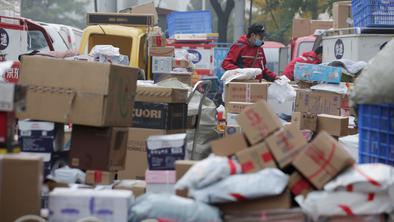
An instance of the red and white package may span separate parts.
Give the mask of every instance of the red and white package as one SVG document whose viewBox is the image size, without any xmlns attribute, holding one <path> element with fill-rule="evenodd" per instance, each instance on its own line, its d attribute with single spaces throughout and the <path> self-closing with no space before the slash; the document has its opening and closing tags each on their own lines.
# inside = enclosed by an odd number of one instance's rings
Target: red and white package
<svg viewBox="0 0 394 222">
<path fill-rule="evenodd" d="M 305 212 L 315 220 L 317 221 L 319 217 L 332 216 L 342 216 L 365 215 L 375 215 L 385 213 L 390 214 L 394 209 L 393 202 L 387 193 L 362 193 L 342 191 L 334 192 L 320 191 L 322 192 L 310 192 L 305 199 L 302 195 L 296 196 L 296 201 Z"/>
<path fill-rule="evenodd" d="M 200 189 L 210 185 L 223 179 L 231 175 L 238 174 L 242 172 L 240 164 L 236 161 L 232 159 L 225 157 L 216 156 L 212 154 L 207 158 L 198 162 L 192 166 L 180 180 L 176 183 L 175 188 L 177 190 L 190 189 L 188 190 L 196 189 Z"/>
<path fill-rule="evenodd" d="M 347 170 L 325 185 L 324 190 L 329 191 L 338 191 L 361 192 L 365 193 L 374 192 L 389 192 L 390 194 L 394 194 L 394 168 L 390 166 L 376 163 L 377 164 L 363 164 L 355 165 Z"/>
<path fill-rule="evenodd" d="M 289 177 L 278 169 L 272 168 L 268 168 L 256 173 L 236 175 L 228 177 L 222 180 L 221 181 L 203 189 L 197 190 L 189 190 L 189 194 L 197 201 L 208 203 L 218 203 L 235 202 L 243 200 L 260 198 L 262 197 L 273 196 L 281 194 L 287 186 Z"/>
</svg>

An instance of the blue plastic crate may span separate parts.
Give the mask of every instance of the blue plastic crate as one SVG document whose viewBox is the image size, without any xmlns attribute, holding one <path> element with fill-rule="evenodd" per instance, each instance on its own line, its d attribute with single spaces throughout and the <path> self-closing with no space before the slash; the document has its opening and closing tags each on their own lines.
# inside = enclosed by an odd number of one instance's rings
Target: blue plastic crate
<svg viewBox="0 0 394 222">
<path fill-rule="evenodd" d="M 382 163 L 394 166 L 394 104 L 388 105 L 368 105 L 364 104 L 359 106 L 359 163 Z"/>
<path fill-rule="evenodd" d="M 354 27 L 394 27 L 394 0 L 352 0 L 352 11 L 354 22 Z"/>
<path fill-rule="evenodd" d="M 206 10 L 202 10 L 200 11 L 194 11 L 174 12 L 170 13 L 167 17 L 167 28 L 168 34 L 171 38 L 175 34 L 182 34 L 205 33 L 212 33 L 212 16 L 210 11 Z"/>
</svg>

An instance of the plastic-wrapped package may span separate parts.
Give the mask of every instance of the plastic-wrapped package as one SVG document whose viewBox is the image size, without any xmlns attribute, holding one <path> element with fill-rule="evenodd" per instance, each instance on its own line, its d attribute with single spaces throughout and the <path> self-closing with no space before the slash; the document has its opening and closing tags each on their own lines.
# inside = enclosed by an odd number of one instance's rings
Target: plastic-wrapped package
<svg viewBox="0 0 394 222">
<path fill-rule="evenodd" d="M 240 164 L 234 160 L 224 157 L 216 156 L 212 153 L 209 157 L 197 163 L 176 183 L 175 188 L 177 190 L 190 189 L 188 190 L 196 189 L 200 189 L 210 185 L 223 179 L 231 175 L 242 173 Z"/>
<path fill-rule="evenodd" d="M 238 68 L 240 69 L 228 70 L 226 71 L 221 78 L 222 81 L 224 81 L 224 85 L 225 85 L 233 80 L 250 80 L 255 79 L 257 75 L 261 74 L 262 70 L 259 68 Z"/>
<path fill-rule="evenodd" d="M 234 202 L 247 199 L 254 199 L 262 197 L 280 195 L 287 186 L 289 177 L 277 168 L 269 168 L 252 174 L 243 174 L 231 176 L 203 189 L 195 190 L 189 190 L 189 194 L 198 201 L 209 203 L 219 203 Z"/>
<path fill-rule="evenodd" d="M 48 178 L 54 180 L 59 183 L 65 183 L 69 184 L 78 183 L 85 183 L 86 179 L 86 174 L 79 169 L 73 168 L 71 168 L 67 166 L 57 169 L 54 170 L 53 175 L 49 175 Z"/>
<path fill-rule="evenodd" d="M 365 193 L 374 192 L 390 192 L 394 191 L 394 168 L 390 166 L 382 164 L 377 163 L 373 164 L 364 164 L 356 165 L 346 171 L 338 176 L 333 180 L 326 184 L 324 188 L 327 191 L 340 191 L 361 192 Z"/>
<path fill-rule="evenodd" d="M 284 75 L 279 77 L 281 78 L 279 79 L 274 81 L 274 82 L 268 89 L 268 98 L 277 100 L 278 102 L 283 103 L 287 101 L 291 101 L 295 99 L 296 95 L 296 92 L 294 88 L 289 84 L 290 80 L 285 76 Z"/>
<path fill-rule="evenodd" d="M 220 213 L 217 208 L 192 200 L 172 195 L 164 194 L 146 194 L 138 198 L 131 208 L 129 222 L 138 222 L 142 221 L 146 219 L 157 219 L 160 221 L 187 222 L 221 222 Z"/>
<path fill-rule="evenodd" d="M 370 60 L 368 65 L 362 72 L 358 78 L 356 79 L 354 89 L 351 94 L 351 99 L 357 104 L 390 104 L 394 103 L 394 80 L 393 76 L 394 70 L 394 65 L 393 61 L 394 53 L 394 40 L 391 40 L 374 58 Z"/>
<path fill-rule="evenodd" d="M 120 49 L 111 45 L 95 45 L 91 50 L 89 54 L 90 55 L 95 57 L 99 55 L 114 56 L 118 56 L 120 55 L 119 50 Z"/>
<path fill-rule="evenodd" d="M 362 193 L 342 191 L 332 192 L 322 191 L 320 192 L 310 192 L 305 199 L 302 195 L 296 196 L 296 201 L 307 214 L 317 221 L 319 217 L 330 216 L 340 216 L 363 215 L 373 215 L 385 213 L 391 213 L 394 209 L 393 202 L 387 193 Z"/>
<path fill-rule="evenodd" d="M 322 83 L 323 84 L 318 84 L 311 87 L 312 90 L 317 91 L 334 92 L 332 93 L 345 94 L 343 95 L 347 94 L 349 89 L 345 83 L 336 84 L 332 84 Z"/>
</svg>

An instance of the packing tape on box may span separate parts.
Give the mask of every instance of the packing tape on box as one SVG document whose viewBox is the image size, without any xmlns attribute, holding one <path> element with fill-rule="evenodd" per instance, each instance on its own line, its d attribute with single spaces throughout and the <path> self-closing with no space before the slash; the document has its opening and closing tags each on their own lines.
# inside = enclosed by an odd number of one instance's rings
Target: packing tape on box
<svg viewBox="0 0 394 222">
<path fill-rule="evenodd" d="M 309 146 L 306 151 L 305 154 L 306 155 L 310 158 L 315 161 L 315 163 L 319 165 L 319 168 L 313 173 L 306 177 L 310 180 L 318 176 L 324 171 L 328 174 L 329 174 L 333 171 L 325 171 L 325 169 L 329 167 L 333 169 L 334 174 L 329 175 L 334 178 L 336 176 L 336 172 L 339 172 L 337 168 L 333 165 L 331 163 L 337 148 L 336 144 L 332 144 L 332 146 L 329 153 L 328 158 L 326 159 L 322 156 L 320 151 L 318 149 L 314 144 L 309 144 Z"/>
<path fill-rule="evenodd" d="M 102 182 L 102 178 L 103 174 L 101 171 L 94 171 L 94 182 L 97 183 L 101 183 Z"/>
<path fill-rule="evenodd" d="M 251 102 L 251 86 L 250 84 L 246 84 L 245 91 L 245 98 L 246 102 Z"/>
</svg>

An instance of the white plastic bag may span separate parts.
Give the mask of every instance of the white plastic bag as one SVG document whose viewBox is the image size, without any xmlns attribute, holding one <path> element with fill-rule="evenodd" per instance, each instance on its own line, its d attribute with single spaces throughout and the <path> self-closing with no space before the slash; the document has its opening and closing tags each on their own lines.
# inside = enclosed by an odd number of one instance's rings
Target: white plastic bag
<svg viewBox="0 0 394 222">
<path fill-rule="evenodd" d="M 185 222 L 221 222 L 219 209 L 190 199 L 182 198 L 177 196 L 165 194 L 146 194 L 138 199 L 132 207 L 130 215 L 129 222 L 138 222 L 142 221 L 146 219 L 155 219 L 168 221 Z"/>
<path fill-rule="evenodd" d="M 394 209 L 393 202 L 386 193 L 371 194 L 365 193 L 347 192 L 343 191 L 333 192 L 321 191 L 323 192 L 310 192 L 305 199 L 302 195 L 296 196 L 296 201 L 307 214 L 317 221 L 319 217 L 326 216 L 339 216 L 362 215 L 373 215 L 392 212 Z"/>
<path fill-rule="evenodd" d="M 190 170 L 176 183 L 175 188 L 180 190 L 185 189 L 200 189 L 219 181 L 231 175 L 237 174 L 241 173 L 241 166 L 235 160 L 229 159 L 226 157 L 214 156 L 216 155 L 212 154 L 207 158 L 198 162 L 190 168 Z"/>
<path fill-rule="evenodd" d="M 234 80 L 250 80 L 255 79 L 257 75 L 261 74 L 262 70 L 259 68 L 238 68 L 240 69 L 228 70 L 226 71 L 221 78 L 222 81 L 224 81 L 224 85 L 225 85 Z"/>
<path fill-rule="evenodd" d="M 111 45 L 95 45 L 91 50 L 89 54 L 90 55 L 95 57 L 100 55 L 113 56 L 118 56 L 120 55 L 119 48 L 115 47 Z"/>
<path fill-rule="evenodd" d="M 338 176 L 332 181 L 325 185 L 324 189 L 327 191 L 336 191 L 340 190 L 343 191 L 362 192 L 366 193 L 373 192 L 390 192 L 390 190 L 394 190 L 394 168 L 390 166 L 382 164 L 377 163 L 375 164 L 364 164 L 356 165 L 346 171 Z"/>
<path fill-rule="evenodd" d="M 189 193 L 195 200 L 207 203 L 217 203 L 234 202 L 246 199 L 254 199 L 262 197 L 280 195 L 287 186 L 289 177 L 278 169 L 273 168 L 269 168 L 252 174 L 243 174 L 231 176 L 217 183 L 200 190 L 189 190 Z"/>
<path fill-rule="evenodd" d="M 55 180 L 56 182 L 63 183 L 71 184 L 76 183 L 85 183 L 86 179 L 86 174 L 79 169 L 73 168 L 71 168 L 67 166 L 57 169 L 55 169 L 53 175 L 49 175 L 48 178 L 51 179 Z"/>
<path fill-rule="evenodd" d="M 276 80 L 275 80 L 273 84 L 269 86 L 268 91 L 268 98 L 271 99 L 277 100 L 279 103 L 283 103 L 288 101 L 292 101 L 294 100 L 296 96 L 296 92 L 294 88 L 289 84 L 290 80 L 285 76 L 280 76 L 280 79 Z"/>
</svg>

